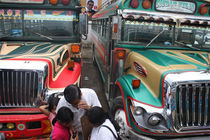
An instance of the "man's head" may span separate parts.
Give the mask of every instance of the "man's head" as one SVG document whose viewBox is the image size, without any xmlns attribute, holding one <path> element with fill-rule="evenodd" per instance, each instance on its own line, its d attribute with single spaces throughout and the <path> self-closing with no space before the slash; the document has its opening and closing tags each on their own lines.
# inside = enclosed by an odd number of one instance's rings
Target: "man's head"
<svg viewBox="0 0 210 140">
<path fill-rule="evenodd" d="M 87 4 L 87 8 L 88 10 L 92 10 L 92 9 L 94 5 L 94 1 L 90 0 L 89 0 Z"/>
<path fill-rule="evenodd" d="M 79 87 L 75 85 L 71 85 L 67 86 L 64 90 L 64 97 L 66 101 L 72 105 L 72 106 L 77 107 L 77 106 L 81 99 L 81 91 Z"/>
<path fill-rule="evenodd" d="M 105 112 L 101 107 L 95 106 L 93 107 L 88 110 L 87 111 L 85 115 L 86 115 L 90 123 L 91 123 L 95 126 L 97 127 L 98 126 L 104 123 L 106 119 L 107 118 L 108 118 L 107 114 Z"/>
</svg>

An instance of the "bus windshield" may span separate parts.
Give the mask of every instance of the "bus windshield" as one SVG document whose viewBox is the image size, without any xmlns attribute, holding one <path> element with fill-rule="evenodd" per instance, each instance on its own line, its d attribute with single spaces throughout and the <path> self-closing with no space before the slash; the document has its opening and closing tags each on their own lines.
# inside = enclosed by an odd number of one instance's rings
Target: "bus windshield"
<svg viewBox="0 0 210 140">
<path fill-rule="evenodd" d="M 67 10 L 63 11 L 51 10 L 28 10 L 8 9 L 0 9 L 0 36 L 1 40 L 5 39 L 9 39 L 20 40 L 24 39 L 31 40 L 29 39 L 38 40 L 46 40 L 50 41 L 59 40 L 61 40 L 59 39 L 71 41 L 69 39 L 79 40 L 78 27 L 79 29 L 79 17 L 77 13 L 78 12 Z"/>
<path fill-rule="evenodd" d="M 175 25 L 172 25 L 161 23 L 143 22 L 124 20 L 122 23 L 121 33 L 121 37 L 119 41 L 122 43 L 140 44 L 146 46 L 150 43 L 151 46 L 155 46 L 176 47 L 186 47 L 191 48 L 189 47 L 201 49 L 202 48 L 210 48 L 210 29 L 206 28 L 185 26 L 176 27 Z"/>
</svg>

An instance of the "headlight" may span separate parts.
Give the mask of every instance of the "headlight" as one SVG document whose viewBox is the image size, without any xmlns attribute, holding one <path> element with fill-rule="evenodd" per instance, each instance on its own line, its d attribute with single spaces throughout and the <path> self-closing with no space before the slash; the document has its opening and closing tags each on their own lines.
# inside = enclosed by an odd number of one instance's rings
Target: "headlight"
<svg viewBox="0 0 210 140">
<path fill-rule="evenodd" d="M 14 123 L 9 123 L 6 125 L 8 129 L 13 129 L 15 127 Z"/>
<path fill-rule="evenodd" d="M 141 107 L 136 107 L 134 111 L 134 114 L 137 115 L 142 115 L 144 111 Z"/>
<path fill-rule="evenodd" d="M 160 123 L 161 119 L 161 117 L 160 117 L 156 114 L 152 115 L 148 118 L 148 124 L 152 125 L 153 126 L 158 125 Z"/>
<path fill-rule="evenodd" d="M 1 122 L 0 124 L 0 129 L 2 129 L 3 128 L 3 124 Z"/>
</svg>

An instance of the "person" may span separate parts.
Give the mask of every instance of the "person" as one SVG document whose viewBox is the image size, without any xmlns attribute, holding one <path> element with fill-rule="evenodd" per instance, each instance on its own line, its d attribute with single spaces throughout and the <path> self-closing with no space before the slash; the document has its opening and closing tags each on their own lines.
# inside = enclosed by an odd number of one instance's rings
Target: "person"
<svg viewBox="0 0 210 140">
<path fill-rule="evenodd" d="M 74 117 L 72 124 L 75 130 L 75 131 L 79 132 L 79 139 L 81 140 L 82 138 L 82 128 L 80 120 L 83 115 L 85 114 L 86 110 L 89 110 L 91 107 L 96 106 L 102 107 L 97 96 L 94 90 L 87 88 L 79 88 L 78 86 L 74 85 L 68 85 L 64 90 L 64 96 L 62 97 L 61 98 L 57 106 L 56 113 L 61 107 L 65 106 L 72 110 Z"/>
<path fill-rule="evenodd" d="M 54 94 L 52 94 L 49 98 L 47 104 L 43 105 L 42 104 L 39 108 L 41 112 L 47 116 L 51 123 L 52 128 L 53 128 L 52 121 L 54 118 L 56 114 L 56 108 L 59 101 L 59 98 L 54 96 Z"/>
<path fill-rule="evenodd" d="M 87 2 L 86 13 L 88 13 L 88 17 L 92 16 L 94 13 L 95 15 L 95 12 L 97 11 L 93 10 L 94 2 L 93 0 L 90 0 Z"/>
<path fill-rule="evenodd" d="M 93 128 L 90 136 L 90 140 L 117 140 L 121 138 L 118 135 L 116 130 L 119 130 L 119 126 L 101 107 L 92 107 L 92 108 L 88 110 L 85 114 L 87 117 L 89 121 L 93 126 Z"/>
<path fill-rule="evenodd" d="M 54 127 L 52 134 L 52 140 L 70 140 L 71 136 L 71 133 L 70 132 L 72 127 L 72 123 L 74 115 L 72 111 L 69 108 L 65 107 L 61 107 L 58 111 L 52 123 L 53 123 Z"/>
</svg>

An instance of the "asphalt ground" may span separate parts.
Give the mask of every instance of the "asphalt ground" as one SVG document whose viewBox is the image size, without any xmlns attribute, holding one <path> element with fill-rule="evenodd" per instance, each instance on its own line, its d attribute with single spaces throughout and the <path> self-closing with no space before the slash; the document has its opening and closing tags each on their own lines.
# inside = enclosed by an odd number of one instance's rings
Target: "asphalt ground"
<svg viewBox="0 0 210 140">
<path fill-rule="evenodd" d="M 102 86 L 103 88 L 102 81 L 98 68 L 94 65 L 93 66 L 92 55 L 92 51 L 90 43 L 83 43 L 82 52 L 82 59 L 83 57 L 82 66 L 82 87 L 86 88 L 90 88 L 94 90 L 97 94 L 100 101 L 104 110 L 107 111 L 109 111 L 108 103 L 104 91 L 103 93 Z"/>
</svg>

